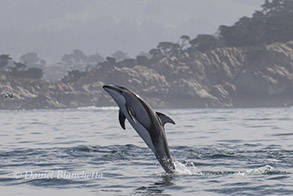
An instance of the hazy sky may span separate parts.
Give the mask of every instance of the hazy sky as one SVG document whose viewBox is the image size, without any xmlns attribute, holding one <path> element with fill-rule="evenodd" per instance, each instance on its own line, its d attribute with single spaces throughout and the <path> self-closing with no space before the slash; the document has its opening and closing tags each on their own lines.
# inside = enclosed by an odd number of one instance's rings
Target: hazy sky
<svg viewBox="0 0 293 196">
<path fill-rule="evenodd" d="M 74 49 L 79 49 L 88 55 L 96 53 L 106 56 L 118 50 L 122 50 L 134 57 L 142 51 L 148 52 L 150 49 L 156 47 L 159 41 L 172 41 L 177 42 L 181 35 L 188 35 L 193 39 L 199 33 L 215 34 L 220 24 L 231 25 L 243 16 L 251 16 L 254 11 L 259 9 L 264 0 L 0 0 L 0 54 L 9 54 L 18 60 L 19 56 L 28 52 L 36 52 L 42 57 L 48 60 L 55 62 L 59 61 L 64 54 L 69 53 Z"/>
</svg>

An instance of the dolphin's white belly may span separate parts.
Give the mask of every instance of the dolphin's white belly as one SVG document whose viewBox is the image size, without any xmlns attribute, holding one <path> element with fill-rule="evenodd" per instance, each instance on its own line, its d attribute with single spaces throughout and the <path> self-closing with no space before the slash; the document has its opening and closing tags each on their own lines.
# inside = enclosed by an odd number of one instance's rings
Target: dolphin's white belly
<svg viewBox="0 0 293 196">
<path fill-rule="evenodd" d="M 132 126 L 135 130 L 145 142 L 151 150 L 155 153 L 155 149 L 153 145 L 153 143 L 151 137 L 149 133 L 144 126 L 142 126 L 139 122 L 135 122 L 131 119 L 130 118 L 129 116 L 126 116 L 127 119 Z"/>
</svg>

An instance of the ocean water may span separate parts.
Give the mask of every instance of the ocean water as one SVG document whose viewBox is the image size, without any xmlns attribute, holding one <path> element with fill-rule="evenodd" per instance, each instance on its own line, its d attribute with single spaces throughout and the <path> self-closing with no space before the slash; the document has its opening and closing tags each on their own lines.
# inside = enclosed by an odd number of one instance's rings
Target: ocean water
<svg viewBox="0 0 293 196">
<path fill-rule="evenodd" d="M 222 109 L 205 109 L 159 110 L 170 116 L 175 121 L 176 125 L 166 124 L 166 131 L 171 155 L 176 165 L 176 173 L 172 175 L 166 175 L 151 151 L 127 122 L 125 131 L 121 128 L 117 120 L 118 114 L 117 108 L 90 108 L 54 110 L 16 111 L 0 111 L 0 195 L 7 195 L 152 195 L 293 195 L 293 108 Z"/>
</svg>

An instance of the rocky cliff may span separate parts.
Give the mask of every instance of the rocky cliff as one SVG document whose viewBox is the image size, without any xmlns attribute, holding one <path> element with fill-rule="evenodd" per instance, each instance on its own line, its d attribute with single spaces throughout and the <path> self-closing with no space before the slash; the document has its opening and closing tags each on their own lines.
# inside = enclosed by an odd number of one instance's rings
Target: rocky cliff
<svg viewBox="0 0 293 196">
<path fill-rule="evenodd" d="M 48 82 L 36 80 L 15 79 L 0 74 L 0 91 L 3 95 L 7 92 L 15 94 L 13 98 L 0 97 L 0 109 L 26 109 L 59 108 L 93 106 L 105 106 L 114 105 L 113 101 L 102 89 L 103 84 L 116 84 L 125 86 L 132 89 L 143 97 L 154 107 L 170 107 L 174 108 L 189 107 L 280 107 L 293 105 L 293 42 L 286 43 L 275 43 L 267 45 L 233 48 L 219 48 L 205 52 L 193 51 L 187 51 L 177 56 L 154 58 L 144 62 L 133 59 L 126 60 L 122 62 L 105 62 L 100 64 L 95 68 L 83 74 L 76 78 L 72 78 L 68 75 L 62 82 Z"/>
</svg>

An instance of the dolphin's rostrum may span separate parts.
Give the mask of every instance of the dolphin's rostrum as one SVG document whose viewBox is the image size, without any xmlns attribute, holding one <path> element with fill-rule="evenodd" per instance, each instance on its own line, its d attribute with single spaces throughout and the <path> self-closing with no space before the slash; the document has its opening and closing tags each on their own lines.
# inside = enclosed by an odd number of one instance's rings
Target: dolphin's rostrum
<svg viewBox="0 0 293 196">
<path fill-rule="evenodd" d="M 175 122 L 169 117 L 164 114 L 158 112 L 154 112 L 151 108 L 143 99 L 133 92 L 126 88 L 121 86 L 113 85 L 104 85 L 103 87 L 112 97 L 119 107 L 119 121 L 122 128 L 125 129 L 125 120 L 127 119 L 132 126 L 153 152 L 163 168 L 167 173 L 173 173 L 175 170 L 175 166 L 172 160 L 170 155 L 165 132 L 164 126 L 166 123 L 170 123 L 175 124 Z"/>
</svg>

